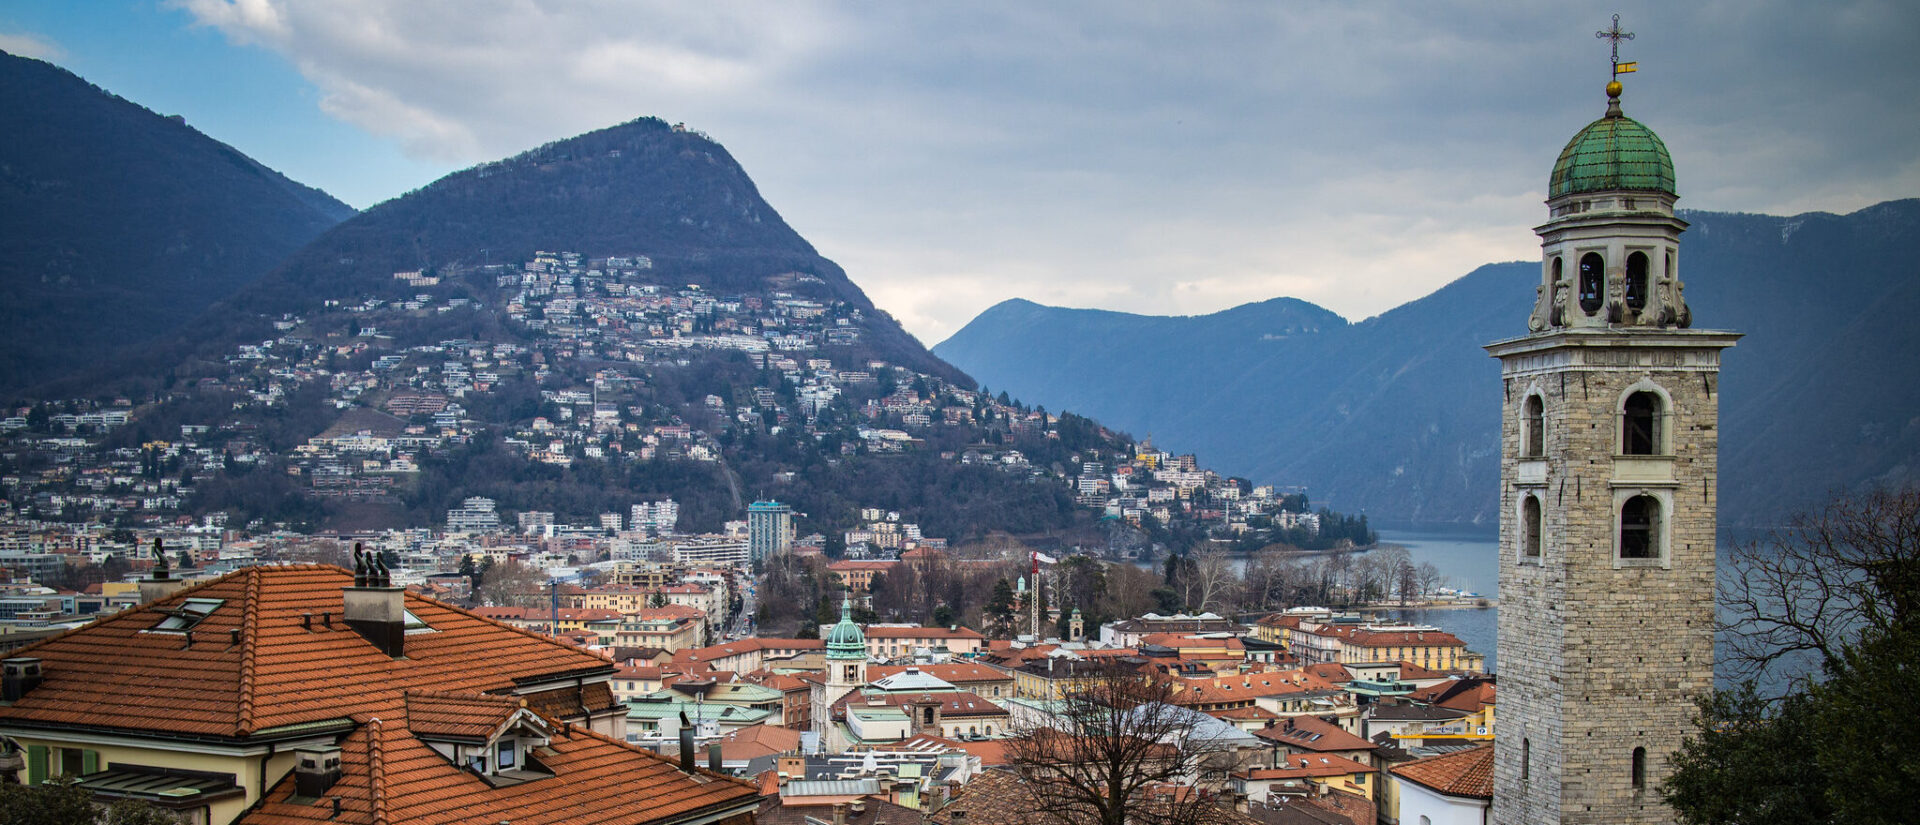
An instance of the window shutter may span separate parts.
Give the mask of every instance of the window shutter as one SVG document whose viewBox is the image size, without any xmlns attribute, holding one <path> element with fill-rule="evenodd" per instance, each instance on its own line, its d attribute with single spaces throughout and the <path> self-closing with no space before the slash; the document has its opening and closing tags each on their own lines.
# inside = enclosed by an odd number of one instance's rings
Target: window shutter
<svg viewBox="0 0 1920 825">
<path fill-rule="evenodd" d="M 48 775 L 49 750 L 46 745 L 29 745 L 27 749 L 28 785 L 38 785 L 44 782 Z"/>
<path fill-rule="evenodd" d="M 82 758 L 82 775 L 95 773 L 100 770 L 99 757 L 99 752 L 94 750 L 84 750 Z"/>
</svg>

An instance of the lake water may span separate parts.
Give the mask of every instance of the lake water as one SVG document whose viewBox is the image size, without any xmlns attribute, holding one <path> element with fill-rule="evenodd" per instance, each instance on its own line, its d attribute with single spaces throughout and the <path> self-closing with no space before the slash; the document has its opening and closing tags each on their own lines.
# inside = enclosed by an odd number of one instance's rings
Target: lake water
<svg viewBox="0 0 1920 825">
<path fill-rule="evenodd" d="M 1484 527 L 1425 526 L 1377 530 L 1381 541 L 1406 547 L 1414 564 L 1433 563 L 1446 578 L 1446 585 L 1496 599 L 1498 592 L 1498 530 Z M 1420 608 L 1375 610 L 1386 617 L 1440 628 L 1458 636 L 1469 649 L 1484 655 L 1489 672 L 1497 669 L 1497 608 Z M 1733 572 L 1726 542 L 1749 540 L 1756 537 L 1749 531 L 1725 530 L 1720 555 L 1719 573 L 1724 577 Z M 1762 684 L 1769 685 L 1785 677 L 1778 674 Z M 1727 687 L 1727 674 L 1720 673 L 1720 687 Z M 1235 560 L 1244 573 L 1245 558 Z M 1726 657 L 1723 649 L 1716 658 Z"/>
<path fill-rule="evenodd" d="M 1498 594 L 1498 531 L 1481 528 L 1427 528 L 1408 530 L 1378 530 L 1381 541 L 1406 547 L 1414 564 L 1433 563 L 1447 579 L 1447 585 L 1492 598 Z M 1389 618 L 1442 628 L 1460 638 L 1470 650 L 1484 655 L 1489 672 L 1497 670 L 1497 608 L 1412 608 L 1381 611 Z"/>
<path fill-rule="evenodd" d="M 1447 578 L 1447 585 L 1492 598 L 1497 596 L 1498 582 L 1498 531 L 1484 528 L 1430 528 L 1418 530 L 1377 530 L 1381 542 L 1401 545 L 1407 548 L 1414 564 L 1431 563 Z"/>
</svg>

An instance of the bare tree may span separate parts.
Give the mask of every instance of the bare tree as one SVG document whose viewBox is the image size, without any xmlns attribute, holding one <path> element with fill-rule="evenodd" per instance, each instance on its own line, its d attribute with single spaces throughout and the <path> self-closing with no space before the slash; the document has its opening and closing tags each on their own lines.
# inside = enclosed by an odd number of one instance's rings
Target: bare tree
<svg viewBox="0 0 1920 825">
<path fill-rule="evenodd" d="M 1197 611 L 1230 610 L 1241 583 L 1240 577 L 1233 568 L 1232 559 L 1225 550 L 1214 546 L 1193 553 L 1194 563 L 1181 581 L 1184 590 L 1183 597 L 1189 607 Z"/>
<path fill-rule="evenodd" d="M 1730 667 L 1741 678 L 1764 678 L 1790 685 L 1840 657 L 1843 647 L 1867 632 L 1884 632 L 1920 614 L 1920 489 L 1904 488 L 1835 499 L 1821 510 L 1797 516 L 1762 540 L 1736 547 L 1731 554 L 1732 575 L 1721 576 L 1719 598 Z"/>
<path fill-rule="evenodd" d="M 1445 585 L 1447 578 L 1440 572 L 1439 568 L 1430 562 L 1423 562 L 1417 566 L 1414 573 L 1418 593 L 1424 597 L 1430 596 L 1441 587 Z"/>
<path fill-rule="evenodd" d="M 1156 605 L 1152 592 L 1161 582 L 1157 575 L 1130 564 L 1117 564 L 1109 567 L 1107 574 L 1106 608 L 1101 612 L 1105 615 L 1119 617 L 1137 616 L 1153 610 Z"/>
<path fill-rule="evenodd" d="M 541 571 L 512 559 L 485 567 L 478 594 L 485 603 L 497 606 L 537 607 L 549 604 L 547 578 Z"/>
<path fill-rule="evenodd" d="M 1287 598 L 1284 587 L 1287 577 L 1289 561 L 1284 554 L 1274 549 L 1262 549 L 1251 556 L 1246 568 L 1246 606 L 1255 610 L 1265 610 Z"/>
<path fill-rule="evenodd" d="M 1203 794 L 1186 792 L 1206 773 L 1234 760 L 1225 742 L 1214 733 L 1211 717 L 1174 705 L 1172 681 L 1123 662 L 1072 661 L 1071 686 L 1056 717 L 1018 723 L 1008 745 L 1009 759 L 1031 793 L 1034 812 L 1043 820 L 1068 825 L 1196 825 L 1217 819 L 1220 809 Z"/>
<path fill-rule="evenodd" d="M 1358 562 L 1354 566 L 1356 600 L 1363 602 L 1375 602 L 1389 596 L 1395 575 L 1395 560 L 1388 557 L 1386 553 L 1379 551 L 1371 551 L 1360 555 Z"/>
<path fill-rule="evenodd" d="M 1385 590 L 1388 595 L 1395 596 L 1402 605 L 1406 604 L 1415 587 L 1415 569 L 1411 561 L 1411 553 L 1403 546 L 1384 543 L 1368 554 L 1377 557 L 1385 579 Z"/>
</svg>

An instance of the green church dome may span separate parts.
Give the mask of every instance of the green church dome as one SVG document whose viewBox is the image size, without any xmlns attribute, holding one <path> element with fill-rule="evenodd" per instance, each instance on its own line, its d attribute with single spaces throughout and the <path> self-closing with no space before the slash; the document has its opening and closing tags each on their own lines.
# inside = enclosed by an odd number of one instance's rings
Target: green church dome
<svg viewBox="0 0 1920 825">
<path fill-rule="evenodd" d="M 842 618 L 830 631 L 826 641 L 827 657 L 831 659 L 855 659 L 864 660 L 868 654 L 863 632 L 852 620 L 851 615 L 850 599 L 843 598 Z"/>
<path fill-rule="evenodd" d="M 1609 106 L 1606 116 L 1590 124 L 1575 135 L 1562 151 L 1553 169 L 1549 192 L 1549 198 L 1608 190 L 1654 191 L 1677 195 L 1673 165 L 1668 151 L 1658 136 L 1642 124 L 1621 114 L 1617 84 L 1611 84 Z"/>
</svg>

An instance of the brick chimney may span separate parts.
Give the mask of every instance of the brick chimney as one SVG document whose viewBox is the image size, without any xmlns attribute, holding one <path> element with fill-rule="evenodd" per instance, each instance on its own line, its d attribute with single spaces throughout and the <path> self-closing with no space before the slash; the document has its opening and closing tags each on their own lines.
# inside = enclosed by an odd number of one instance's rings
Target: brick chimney
<svg viewBox="0 0 1920 825">
<path fill-rule="evenodd" d="M 357 543 L 354 549 L 354 585 L 345 589 L 343 617 L 347 625 L 392 658 L 400 658 L 404 655 L 405 622 L 404 589 L 392 586 L 389 571 L 377 553 L 364 553 Z"/>
</svg>

